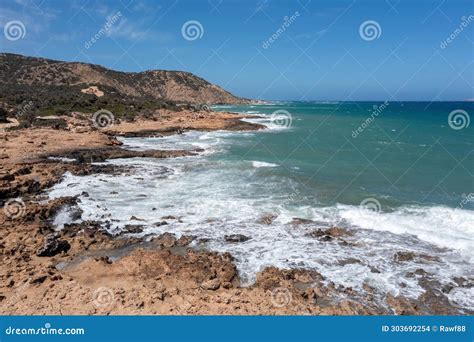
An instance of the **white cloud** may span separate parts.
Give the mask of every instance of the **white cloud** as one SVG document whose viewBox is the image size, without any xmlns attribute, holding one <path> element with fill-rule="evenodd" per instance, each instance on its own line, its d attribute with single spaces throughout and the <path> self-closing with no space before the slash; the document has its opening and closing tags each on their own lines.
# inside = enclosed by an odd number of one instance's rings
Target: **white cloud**
<svg viewBox="0 0 474 342">
<path fill-rule="evenodd" d="M 174 36 L 170 33 L 166 32 L 155 31 L 148 28 L 146 29 L 130 21 L 126 17 L 122 16 L 119 22 L 112 26 L 108 31 L 107 35 L 111 37 L 123 38 L 132 41 L 149 40 L 156 41 L 160 43 L 167 43 L 173 40 Z"/>
</svg>

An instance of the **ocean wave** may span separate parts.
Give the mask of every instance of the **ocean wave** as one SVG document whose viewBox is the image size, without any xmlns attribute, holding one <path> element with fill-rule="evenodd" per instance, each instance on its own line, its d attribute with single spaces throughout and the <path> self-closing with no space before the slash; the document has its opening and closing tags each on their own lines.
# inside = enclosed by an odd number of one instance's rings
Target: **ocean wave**
<svg viewBox="0 0 474 342">
<path fill-rule="evenodd" d="M 251 123 L 255 123 L 264 125 L 266 129 L 271 131 L 276 130 L 278 131 L 283 130 L 288 130 L 290 127 L 283 125 L 278 122 L 278 120 L 284 120 L 288 118 L 284 116 L 279 117 L 277 116 L 272 117 L 266 114 L 262 114 L 260 118 L 244 118 L 240 120 L 245 121 Z"/>
<path fill-rule="evenodd" d="M 377 212 L 369 210 L 362 210 L 358 207 L 340 205 L 338 207 L 340 216 L 352 224 L 363 228 L 390 232 L 396 234 L 410 234 L 415 236 L 421 240 L 429 242 L 442 247 L 457 249 L 463 254 L 467 256 L 472 263 L 474 259 L 474 224 L 474 211 L 468 210 L 450 208 L 441 206 L 429 207 L 403 207 L 391 213 Z"/>
<path fill-rule="evenodd" d="M 137 171 L 132 174 L 75 176 L 69 173 L 49 191 L 49 197 L 80 196 L 79 208 L 83 211 L 82 220 L 102 220 L 110 218 L 108 231 L 113 234 L 123 231 L 125 225 L 130 224 L 132 215 L 139 218 L 144 227 L 143 236 L 171 232 L 179 236 L 186 234 L 208 239 L 207 248 L 220 252 L 231 252 L 244 284 L 251 284 L 259 271 L 268 266 L 284 268 L 305 268 L 314 270 L 338 286 L 350 287 L 355 291 L 364 291 L 364 285 L 369 284 L 379 292 L 416 298 L 424 292 L 413 273 L 421 267 L 442 285 L 456 286 L 453 277 L 473 276 L 472 268 L 474 237 L 474 211 L 437 206 L 418 206 L 402 207 L 390 212 L 375 212 L 352 205 L 342 204 L 322 207 L 318 205 L 317 194 L 309 198 L 297 182 L 288 177 L 282 177 L 257 170 L 263 167 L 276 167 L 280 165 L 258 160 L 230 160 L 204 156 L 163 159 L 139 158 L 110 160 L 111 165 L 133 164 Z M 121 139 L 127 149 L 189 149 L 202 148 L 209 153 L 225 150 L 230 143 L 239 143 L 232 137 L 261 133 L 209 132 L 187 132 L 181 135 L 158 138 L 131 138 Z M 351 231 L 344 244 L 333 241 L 322 241 L 307 234 L 317 229 L 325 229 L 331 226 L 338 226 Z M 393 257 L 400 251 L 432 256 L 434 261 L 421 264 L 416 261 L 399 262 Z M 246 243 L 227 244 L 224 236 L 229 234 L 242 234 L 251 237 Z M 58 230 L 72 219 L 62 211 L 55 221 Z M 169 220 L 168 225 L 156 226 L 163 216 L 179 216 L 181 220 Z M 267 117 L 244 120 L 268 125 L 271 129 L 271 118 Z M 469 304 L 453 291 L 452 300 L 467 308 Z M 295 225 L 292 220 L 296 217 L 314 221 L 307 224 Z M 268 216 L 270 224 L 262 223 L 262 216 Z M 357 261 L 350 264 L 344 263 L 349 259 Z M 283 129 L 277 125 L 272 129 Z"/>
<path fill-rule="evenodd" d="M 272 168 L 273 167 L 277 167 L 280 165 L 276 164 L 267 162 L 259 161 L 252 161 L 252 163 L 253 167 L 257 168 L 268 167 Z"/>
<path fill-rule="evenodd" d="M 137 174 L 115 176 L 103 175 L 75 176 L 67 173 L 62 182 L 54 186 L 49 193 L 50 198 L 79 195 L 83 220 L 101 220 L 105 217 L 114 217 L 108 229 L 112 233 L 119 233 L 131 220 L 132 216 L 140 218 L 144 228 L 143 235 L 171 232 L 177 235 L 188 234 L 209 240 L 207 248 L 221 252 L 229 252 L 233 255 L 244 284 L 251 284 L 260 270 L 267 266 L 313 269 L 337 285 L 350 287 L 357 291 L 363 291 L 364 284 L 368 283 L 380 292 L 416 298 L 425 291 L 410 274 L 421 267 L 443 284 L 452 284 L 454 277 L 473 274 L 469 263 L 472 258 L 473 229 L 466 222 L 473 222 L 473 211 L 440 207 L 406 207 L 391 213 L 375 212 L 348 205 L 338 205 L 325 207 L 311 206 L 310 202 L 293 205 L 299 198 L 290 198 L 289 193 L 300 194 L 296 183 L 274 177 L 254 178 L 254 161 L 242 163 L 243 169 L 236 169 L 232 162 L 208 161 L 204 157 L 155 160 L 136 158 Z M 316 228 L 324 229 L 333 225 L 343 227 L 352 232 L 343 246 L 336 241 L 325 242 L 307 235 Z M 398 251 L 408 251 L 418 255 L 430 255 L 437 261 L 420 264 L 415 261 L 397 262 L 394 256 Z M 252 238 L 243 244 L 227 244 L 224 237 L 229 234 L 243 234 Z M 311 224 L 295 226 L 291 221 L 296 217 L 314 220 Z M 163 216 L 180 216 L 180 220 L 169 220 L 168 225 L 156 226 Z M 269 216 L 271 224 L 261 222 L 263 215 Z M 349 258 L 360 261 L 351 264 L 343 263 Z M 119 163 L 124 161 L 114 160 L 110 163 Z"/>
</svg>

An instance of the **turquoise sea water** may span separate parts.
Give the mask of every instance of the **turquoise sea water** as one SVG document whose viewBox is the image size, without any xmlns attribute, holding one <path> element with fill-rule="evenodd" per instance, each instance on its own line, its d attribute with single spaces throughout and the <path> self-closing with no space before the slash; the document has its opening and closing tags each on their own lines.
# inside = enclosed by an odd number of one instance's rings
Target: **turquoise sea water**
<svg viewBox="0 0 474 342">
<path fill-rule="evenodd" d="M 271 116 L 274 111 L 286 110 L 280 121 L 273 119 L 272 126 L 290 127 L 284 130 L 274 130 L 248 139 L 247 144 L 234 144 L 225 158 L 237 160 L 242 158 L 278 164 L 278 168 L 267 169 L 269 174 L 291 178 L 300 185 L 301 196 L 313 199 L 321 205 L 332 205 L 336 203 L 357 204 L 367 198 L 375 198 L 380 202 L 383 210 L 389 211 L 406 204 L 461 206 L 474 209 L 474 201 L 465 201 L 466 196 L 474 191 L 474 125 L 457 130 L 450 127 L 448 120 L 449 113 L 462 108 L 468 113 L 474 113 L 474 103 L 439 102 L 373 103 L 366 102 L 324 103 L 289 102 L 275 105 L 225 107 L 230 111 L 246 113 L 262 113 Z M 375 118 L 361 132 L 356 131 L 371 117 Z"/>
<path fill-rule="evenodd" d="M 69 174 L 48 193 L 50 197 L 79 196 L 83 220 L 100 220 L 111 233 L 121 232 L 129 224 L 136 224 L 132 216 L 140 218 L 144 236 L 151 237 L 166 232 L 196 236 L 195 247 L 232 253 L 244 284 L 251 284 L 259 271 L 268 266 L 312 269 L 337 286 L 349 287 L 363 296 L 365 284 L 376 289 L 373 300 L 383 305 L 386 294 L 417 298 L 425 291 L 414 273 L 421 268 L 439 285 L 439 290 L 450 288 L 450 292 L 438 292 L 458 308 L 474 310 L 474 287 L 460 285 L 456 277 L 474 280 L 474 221 L 473 194 L 474 139 L 469 114 L 474 113 L 473 103 L 315 103 L 287 102 L 269 105 L 223 106 L 216 109 L 260 116 L 244 119 L 266 125 L 266 130 L 245 132 L 188 132 L 175 136 L 123 139 L 123 147 L 136 150 L 157 149 L 203 149 L 199 155 L 179 158 L 163 159 L 137 158 L 107 161 L 113 164 L 134 166 L 132 174 L 76 176 Z M 310 233 L 316 229 L 324 229 L 335 225 L 350 231 L 343 244 L 339 240 L 325 241 L 312 237 Z M 401 262 L 395 257 L 399 251 L 434 257 L 428 261 L 417 258 Z M 59 213 L 55 220 L 58 229 L 72 219 L 66 210 Z M 243 234 L 251 239 L 240 243 L 229 243 L 225 236 L 231 234 Z M 155 225 L 169 215 L 178 219 L 167 219 L 168 225 Z M 296 225 L 294 218 L 312 220 Z M 199 245 L 200 238 L 208 242 Z"/>
</svg>

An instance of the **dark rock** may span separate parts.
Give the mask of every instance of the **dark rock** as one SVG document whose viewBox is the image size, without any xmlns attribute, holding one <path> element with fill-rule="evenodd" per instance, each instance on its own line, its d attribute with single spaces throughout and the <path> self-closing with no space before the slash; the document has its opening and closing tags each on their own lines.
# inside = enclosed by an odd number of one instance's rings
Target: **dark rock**
<svg viewBox="0 0 474 342">
<path fill-rule="evenodd" d="M 0 107 L 0 123 L 8 123 L 7 116 L 8 112 L 3 108 Z"/>
<path fill-rule="evenodd" d="M 348 258 L 338 261 L 338 264 L 342 266 L 349 265 L 347 264 L 352 264 L 361 263 L 361 260 L 354 258 Z"/>
<path fill-rule="evenodd" d="M 47 275 L 42 275 L 40 276 L 39 276 L 35 278 L 30 281 L 31 284 L 40 284 L 44 282 L 47 278 Z"/>
<path fill-rule="evenodd" d="M 293 218 L 291 223 L 295 225 L 306 224 L 314 223 L 314 221 L 312 220 L 300 218 Z"/>
<path fill-rule="evenodd" d="M 166 225 L 169 223 L 166 221 L 160 221 L 162 222 L 158 222 L 154 223 L 155 226 L 159 226 Z"/>
<path fill-rule="evenodd" d="M 70 208 L 69 214 L 70 212 L 70 218 L 72 221 L 76 221 L 81 219 L 82 218 L 83 210 L 78 207 L 73 207 L 75 208 Z"/>
<path fill-rule="evenodd" d="M 177 220 L 178 218 L 174 216 L 170 215 L 165 216 L 161 217 L 162 220 L 168 220 L 166 219 L 171 220 Z"/>
<path fill-rule="evenodd" d="M 398 262 L 414 261 L 416 254 L 412 252 L 405 252 L 399 251 L 401 252 L 397 252 L 394 256 L 394 260 Z"/>
<path fill-rule="evenodd" d="M 377 273 L 377 274 L 381 273 L 380 270 L 379 270 L 375 267 L 373 266 L 371 266 L 369 267 L 371 272 L 373 273 Z"/>
<path fill-rule="evenodd" d="M 152 239 L 152 241 L 153 243 L 163 247 L 168 248 L 175 247 L 177 242 L 176 238 L 173 234 L 166 232 Z"/>
<path fill-rule="evenodd" d="M 70 248 L 71 247 L 69 243 L 65 240 L 59 240 L 54 234 L 50 234 L 45 237 L 44 245 L 37 251 L 36 255 L 40 257 L 51 257 L 63 252 L 67 252 Z"/>
<path fill-rule="evenodd" d="M 129 220 L 144 221 L 146 221 L 144 219 L 140 218 L 137 217 L 133 215 L 134 216 L 131 216 Z"/>
<path fill-rule="evenodd" d="M 182 235 L 176 242 L 176 246 L 179 247 L 183 247 L 189 245 L 195 238 L 195 236 Z"/>
<path fill-rule="evenodd" d="M 16 177 L 12 174 L 4 174 L 0 175 L 0 180 L 5 181 L 13 181 L 15 178 Z"/>
<path fill-rule="evenodd" d="M 413 261 L 421 263 L 432 262 L 438 262 L 442 261 L 437 256 L 433 256 L 425 254 L 417 254 L 413 252 L 402 251 L 398 252 L 394 255 L 394 260 L 400 262 Z"/>
<path fill-rule="evenodd" d="M 143 225 L 134 225 L 128 224 L 124 226 L 124 231 L 127 233 L 135 234 L 144 232 L 143 231 Z"/>
<path fill-rule="evenodd" d="M 217 290 L 220 286 L 220 280 L 217 278 L 213 278 L 215 279 L 208 280 L 202 283 L 201 286 L 203 289 L 210 290 Z"/>
<path fill-rule="evenodd" d="M 308 235 L 315 238 L 319 238 L 327 236 L 334 237 L 336 237 L 349 236 L 353 234 L 349 231 L 345 229 L 337 227 L 332 227 L 328 229 L 317 229 L 309 233 Z"/>
<path fill-rule="evenodd" d="M 351 236 L 352 234 L 353 233 L 345 229 L 336 227 L 332 227 L 328 229 L 318 229 L 314 230 L 307 234 L 305 235 L 315 238 L 319 239 L 321 241 L 326 242 L 331 241 L 336 238 L 338 242 L 345 245 L 350 245 L 344 240 L 340 238 L 343 236 Z"/>
<path fill-rule="evenodd" d="M 226 235 L 225 237 L 225 241 L 231 243 L 235 243 L 244 242 L 250 240 L 251 238 L 242 234 L 234 234 L 230 235 Z"/>
<path fill-rule="evenodd" d="M 107 264 L 111 264 L 114 262 L 107 256 L 102 256 L 94 258 L 95 261 L 101 262 Z"/>
<path fill-rule="evenodd" d="M 269 214 L 262 216 L 258 221 L 258 223 L 266 225 L 270 225 L 278 216 L 279 215 L 270 214 Z"/>
</svg>

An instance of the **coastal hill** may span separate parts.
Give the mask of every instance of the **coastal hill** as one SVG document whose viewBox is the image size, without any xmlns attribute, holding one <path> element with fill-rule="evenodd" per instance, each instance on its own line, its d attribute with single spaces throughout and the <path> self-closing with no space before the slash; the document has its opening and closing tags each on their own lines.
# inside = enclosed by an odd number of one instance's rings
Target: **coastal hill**
<svg viewBox="0 0 474 342">
<path fill-rule="evenodd" d="M 32 57 L 6 53 L 0 53 L 0 102 L 4 107 L 17 108 L 26 102 L 31 102 L 37 113 L 43 115 L 62 114 L 69 111 L 92 111 L 102 108 L 106 108 L 120 114 L 131 110 L 135 112 L 173 106 L 180 103 L 199 104 L 229 104 L 248 103 L 249 100 L 237 97 L 217 86 L 188 72 L 178 71 L 154 70 L 139 72 L 121 72 L 107 69 L 98 65 L 75 62 L 64 62 L 42 58 Z"/>
</svg>

